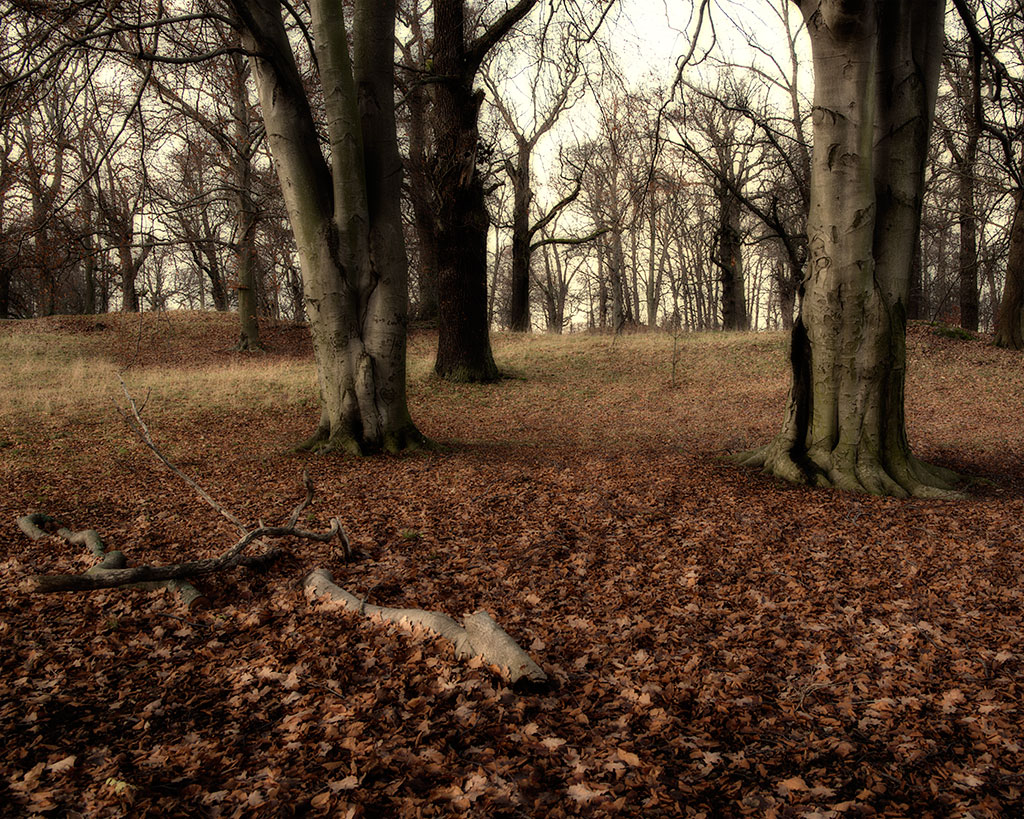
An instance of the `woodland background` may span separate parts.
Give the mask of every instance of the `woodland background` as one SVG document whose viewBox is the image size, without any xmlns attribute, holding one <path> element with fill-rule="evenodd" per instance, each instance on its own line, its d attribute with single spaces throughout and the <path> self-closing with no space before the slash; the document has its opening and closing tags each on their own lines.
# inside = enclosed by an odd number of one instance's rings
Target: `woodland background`
<svg viewBox="0 0 1024 819">
<path fill-rule="evenodd" d="M 153 27 L 113 3 L 103 42 L 75 31 L 51 4 L 6 2 L 0 60 L 0 319 L 0 472 L 0 721 L 0 803 L 22 815 L 560 815 L 997 816 L 1022 812 L 1021 649 L 1022 369 L 1013 334 L 992 336 L 1015 279 L 1010 228 L 1021 216 L 1021 10 L 1012 4 L 972 6 L 1001 74 L 951 15 L 927 176 L 923 229 L 908 303 L 907 431 L 917 455 L 965 475 L 961 500 L 897 500 L 788 485 L 729 461 L 777 432 L 789 382 L 788 343 L 807 247 L 810 111 L 800 29 L 785 3 L 721 15 L 721 46 L 694 32 L 684 69 L 637 81 L 609 49 L 635 6 L 545 2 L 490 44 L 498 25 L 483 4 L 434 1 L 466 13 L 468 31 L 491 45 L 468 86 L 484 88 L 481 137 L 463 159 L 488 196 L 487 323 L 501 380 L 459 384 L 433 374 L 440 281 L 419 219 L 431 212 L 419 186 L 449 146 L 418 142 L 417 110 L 439 49 L 425 3 L 400 5 L 397 108 L 405 172 L 403 215 L 411 268 L 408 387 L 411 416 L 433 446 L 409 456 L 356 459 L 294 452 L 321 415 L 301 278 L 238 32 L 202 3 L 201 26 Z M 318 532 L 338 517 L 357 554 L 348 562 L 334 545 L 287 538 L 275 560 L 196 579 L 206 605 L 190 609 L 165 589 L 40 595 L 33 575 L 83 573 L 94 559 L 57 536 L 27 539 L 15 522 L 26 513 L 48 513 L 75 530 L 93 528 L 136 567 L 219 555 L 238 535 L 131 434 L 119 377 L 135 399 L 160 451 L 249 526 L 285 520 L 301 498 L 304 469 L 317 489 L 300 523 Z M 548 673 L 547 685 L 512 685 L 480 659 L 460 660 L 445 642 L 309 603 L 300 584 L 316 565 L 371 604 L 491 613 Z M 303 41 L 306 5 L 288 5 L 290 38 Z M 300 59 L 303 84 L 317 72 Z"/>
</svg>

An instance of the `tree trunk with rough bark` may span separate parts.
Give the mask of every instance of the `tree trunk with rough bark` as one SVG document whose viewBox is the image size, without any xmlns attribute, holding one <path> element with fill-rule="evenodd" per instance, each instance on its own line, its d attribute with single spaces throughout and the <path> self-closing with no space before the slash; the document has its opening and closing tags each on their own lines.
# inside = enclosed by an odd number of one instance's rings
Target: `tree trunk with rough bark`
<svg viewBox="0 0 1024 819">
<path fill-rule="evenodd" d="M 515 167 L 507 169 L 513 184 L 514 193 L 513 208 L 511 295 L 509 314 L 509 328 L 517 332 L 528 332 L 531 327 L 529 301 L 531 244 L 530 209 L 532 194 L 530 175 L 530 158 L 533 145 L 525 140 L 519 140 Z"/>
<path fill-rule="evenodd" d="M 719 213 L 718 257 L 716 261 L 720 272 L 723 329 L 744 331 L 750 328 L 746 309 L 742 261 L 742 245 L 740 227 L 740 203 L 727 186 L 718 184 Z"/>
<path fill-rule="evenodd" d="M 815 78 L 812 196 L 808 225 L 810 260 L 803 281 L 801 311 L 793 331 L 791 355 L 793 380 L 783 431 L 772 443 L 745 457 L 745 461 L 791 481 L 894 496 L 949 497 L 956 475 L 924 464 L 911 454 L 905 430 L 904 403 L 906 310 L 914 250 L 919 232 L 926 152 L 934 108 L 942 46 L 944 3 L 940 0 L 806 0 L 800 3 L 811 39 Z"/>
<path fill-rule="evenodd" d="M 312 2 L 313 35 L 326 108 L 330 166 L 321 152 L 317 130 L 276 0 L 234 1 L 235 10 L 243 22 L 245 47 L 255 55 L 251 59 L 268 138 L 300 258 L 306 310 L 310 323 L 320 391 L 321 415 L 316 433 L 302 446 L 320 451 L 341 450 L 353 453 L 405 450 L 425 443 L 409 416 L 406 395 L 407 267 L 400 209 L 401 162 L 398 153 L 394 112 L 394 0 L 356 0 L 350 57 L 342 5 L 323 0 Z"/>
<path fill-rule="evenodd" d="M 250 113 L 247 85 L 249 70 L 241 54 L 232 54 L 232 111 L 235 135 L 235 150 L 232 158 L 237 198 L 236 268 L 238 283 L 239 335 L 237 349 L 246 351 L 259 350 L 262 346 L 259 333 L 258 314 L 258 287 L 256 269 L 256 236 L 258 215 L 253 193 L 252 156 L 255 148 Z"/>
<path fill-rule="evenodd" d="M 1016 203 L 1011 230 L 1010 245 L 1007 261 L 1004 291 L 1000 303 L 995 336 L 995 346 L 1024 351 L 1024 190 L 1017 190 L 1016 195 Z"/>
<path fill-rule="evenodd" d="M 473 41 L 466 41 L 465 0 L 434 0 L 433 103 L 431 114 L 433 154 L 430 159 L 434 200 L 436 208 L 435 225 L 437 264 L 439 338 L 435 372 L 442 377 L 454 381 L 488 382 L 499 377 L 489 341 L 487 287 L 487 236 L 490 225 L 481 176 L 476 165 L 479 139 L 478 116 L 484 93 L 472 87 L 484 57 L 536 4 L 538 0 L 520 0 L 509 7 Z"/>
<path fill-rule="evenodd" d="M 435 231 L 437 258 L 439 338 L 435 372 L 442 377 L 453 381 L 488 382 L 499 377 L 491 350 L 487 323 L 486 244 L 490 220 L 486 208 L 482 181 L 477 167 L 478 117 L 483 94 L 472 89 L 477 67 L 467 61 L 463 0 L 436 0 L 434 7 L 434 69 L 440 79 L 435 88 L 432 116 L 434 147 L 432 165 L 436 212 Z"/>
</svg>

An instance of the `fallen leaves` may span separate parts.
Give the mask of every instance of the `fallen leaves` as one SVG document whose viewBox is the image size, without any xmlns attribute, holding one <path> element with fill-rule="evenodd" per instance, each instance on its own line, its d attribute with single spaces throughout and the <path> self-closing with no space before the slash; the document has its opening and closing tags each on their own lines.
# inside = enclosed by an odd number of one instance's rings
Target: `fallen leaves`
<svg viewBox="0 0 1024 819">
<path fill-rule="evenodd" d="M 1013 815 L 1024 811 L 1022 683 L 1024 541 L 1020 430 L 1003 422 L 1024 410 L 1021 397 L 911 334 L 911 420 L 924 454 L 1008 478 L 966 503 L 879 500 L 779 485 L 709 458 L 728 433 L 766 439 L 776 427 L 785 389 L 781 339 L 705 339 L 683 348 L 687 387 L 668 391 L 656 336 L 634 339 L 498 340 L 498 356 L 525 356 L 541 344 L 547 356 L 521 365 L 527 377 L 473 389 L 413 378 L 416 420 L 450 451 L 399 460 L 300 459 L 280 452 L 315 424 L 315 406 L 208 408 L 194 395 L 163 408 L 154 394 L 154 429 L 226 504 L 250 517 L 284 515 L 294 506 L 295 474 L 307 464 L 321 489 L 309 525 L 340 515 L 367 558 L 336 571 L 373 603 L 425 606 L 457 616 L 486 605 L 546 669 L 554 683 L 540 691 L 509 689 L 481 662 L 460 664 L 442 644 L 373 623 L 311 611 L 295 585 L 304 568 L 337 559 L 313 543 L 264 573 L 238 571 L 209 590 L 211 610 L 186 617 L 163 592 L 130 591 L 38 599 L 19 592 L 25 573 L 82 569 L 72 549 L 20 539 L 12 521 L 43 498 L 54 513 L 96 528 L 139 563 L 207 556 L 223 532 L 195 502 L 124 444 L 124 435 L 104 420 L 33 419 L 32 427 L 0 418 L 5 448 L 0 475 L 12 490 L 0 499 L 0 714 L 6 741 L 0 749 L 0 799 L 15 814 L 211 815 L 432 816 L 706 815 L 799 816 Z M 992 423 L 963 432 L 956 421 L 969 405 L 933 393 L 913 372 L 943 373 L 951 390 L 984 376 Z M 198 337 L 160 341 L 149 361 L 203 344 Z M 1019 366 L 1019 360 L 984 348 L 988 368 Z M 412 351 L 426 361 L 434 338 L 416 337 Z M 196 352 L 199 365 L 220 354 Z"/>
</svg>

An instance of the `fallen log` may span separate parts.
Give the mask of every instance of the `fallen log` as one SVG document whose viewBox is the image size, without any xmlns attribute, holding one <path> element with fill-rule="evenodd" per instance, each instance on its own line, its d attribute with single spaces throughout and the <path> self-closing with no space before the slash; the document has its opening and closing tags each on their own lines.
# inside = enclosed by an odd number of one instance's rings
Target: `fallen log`
<svg viewBox="0 0 1024 819">
<path fill-rule="evenodd" d="M 326 602 L 347 610 L 407 627 L 418 626 L 449 641 L 460 659 L 479 656 L 488 664 L 499 667 L 504 677 L 512 684 L 522 680 L 538 683 L 547 681 L 547 676 L 532 658 L 484 611 L 465 616 L 461 625 L 446 614 L 417 609 L 383 607 L 369 604 L 334 583 L 332 575 L 324 569 L 316 569 L 307 576 L 304 582 L 304 589 L 310 602 Z"/>
</svg>

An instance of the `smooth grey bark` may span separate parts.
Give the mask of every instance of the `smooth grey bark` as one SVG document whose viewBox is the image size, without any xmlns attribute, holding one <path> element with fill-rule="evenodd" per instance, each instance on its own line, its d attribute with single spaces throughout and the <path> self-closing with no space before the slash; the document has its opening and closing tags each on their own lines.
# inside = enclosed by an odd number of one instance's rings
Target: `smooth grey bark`
<svg viewBox="0 0 1024 819">
<path fill-rule="evenodd" d="M 944 22 L 944 0 L 804 0 L 799 4 L 807 24 L 814 60 L 815 86 L 811 205 L 808 223 L 810 259 L 802 284 L 803 297 L 792 339 L 793 382 L 783 432 L 772 442 L 743 459 L 787 480 L 893 496 L 949 497 L 956 475 L 922 463 L 911 454 L 904 423 L 905 327 L 913 256 L 919 233 L 926 153 L 934 110 Z"/>
<path fill-rule="evenodd" d="M 312 2 L 313 34 L 325 106 L 330 165 L 321 151 L 317 129 L 282 19 L 279 0 L 235 1 L 233 5 L 244 25 L 243 44 L 250 53 L 264 121 L 301 263 L 306 312 L 310 323 L 320 391 L 321 415 L 315 434 L 302 446 L 320 451 L 342 450 L 355 454 L 382 450 L 393 452 L 421 446 L 426 442 L 410 418 L 406 395 L 407 268 L 400 210 L 402 167 L 398 152 L 394 112 L 394 0 L 356 0 L 350 56 L 342 5 L 324 0 Z"/>
</svg>

